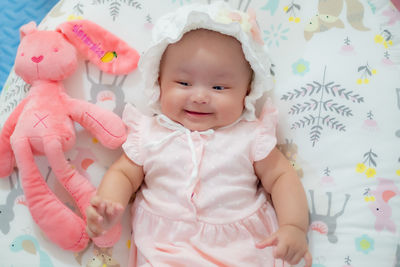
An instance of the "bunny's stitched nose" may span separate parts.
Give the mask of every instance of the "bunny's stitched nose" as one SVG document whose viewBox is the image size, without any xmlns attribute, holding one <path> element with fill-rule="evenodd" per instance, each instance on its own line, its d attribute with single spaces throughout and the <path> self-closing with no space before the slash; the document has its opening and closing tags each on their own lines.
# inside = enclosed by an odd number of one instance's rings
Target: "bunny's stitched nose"
<svg viewBox="0 0 400 267">
<path fill-rule="evenodd" d="M 35 56 L 30 59 L 35 63 L 38 63 L 42 61 L 43 59 L 43 55 L 38 56 L 40 57 L 35 57 Z"/>
</svg>

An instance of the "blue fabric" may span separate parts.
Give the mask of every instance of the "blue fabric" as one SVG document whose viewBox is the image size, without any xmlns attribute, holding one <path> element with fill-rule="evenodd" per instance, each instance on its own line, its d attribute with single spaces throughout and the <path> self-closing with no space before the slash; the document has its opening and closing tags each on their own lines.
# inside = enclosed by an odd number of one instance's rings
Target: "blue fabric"
<svg viewBox="0 0 400 267">
<path fill-rule="evenodd" d="M 0 9 L 2 14 L 0 16 L 0 89 L 0 93 L 2 89 L 14 62 L 17 49 L 20 41 L 19 36 L 19 28 L 23 25 L 33 20 L 38 24 L 58 1 L 59 0 L 0 0 Z"/>
</svg>

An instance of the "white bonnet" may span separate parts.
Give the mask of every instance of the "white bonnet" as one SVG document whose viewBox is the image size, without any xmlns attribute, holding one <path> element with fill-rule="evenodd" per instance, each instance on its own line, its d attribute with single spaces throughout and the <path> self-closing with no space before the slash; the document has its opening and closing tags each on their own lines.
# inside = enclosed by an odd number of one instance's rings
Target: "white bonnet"
<svg viewBox="0 0 400 267">
<path fill-rule="evenodd" d="M 253 71 L 253 80 L 251 86 L 251 91 L 245 99 L 245 109 L 241 118 L 251 121 L 256 119 L 255 105 L 265 92 L 273 88 L 273 84 L 270 70 L 271 64 L 266 49 L 263 44 L 257 23 L 255 19 L 255 13 L 245 13 L 232 9 L 226 2 L 217 2 L 208 5 L 198 4 L 186 5 L 171 13 L 164 15 L 155 23 L 152 34 L 152 42 L 149 48 L 141 57 L 139 63 L 139 69 L 142 73 L 143 81 L 142 88 L 149 97 L 149 104 L 153 112 L 160 113 L 159 99 L 160 91 L 158 80 L 160 60 L 165 50 L 169 44 L 179 41 L 184 34 L 192 30 L 201 28 L 215 31 L 235 37 L 241 43 L 245 57 L 250 64 Z"/>
</svg>

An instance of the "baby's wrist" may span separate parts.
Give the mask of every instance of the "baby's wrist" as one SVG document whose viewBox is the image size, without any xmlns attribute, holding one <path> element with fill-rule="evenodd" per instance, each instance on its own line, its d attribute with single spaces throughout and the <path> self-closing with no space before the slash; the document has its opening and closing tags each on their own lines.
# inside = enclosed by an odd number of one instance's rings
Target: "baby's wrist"
<svg viewBox="0 0 400 267">
<path fill-rule="evenodd" d="M 290 227 L 296 229 L 300 231 L 306 235 L 307 234 L 307 230 L 306 228 L 296 224 L 286 223 L 288 224 L 284 224 L 280 225 L 280 228 L 286 227 Z"/>
</svg>

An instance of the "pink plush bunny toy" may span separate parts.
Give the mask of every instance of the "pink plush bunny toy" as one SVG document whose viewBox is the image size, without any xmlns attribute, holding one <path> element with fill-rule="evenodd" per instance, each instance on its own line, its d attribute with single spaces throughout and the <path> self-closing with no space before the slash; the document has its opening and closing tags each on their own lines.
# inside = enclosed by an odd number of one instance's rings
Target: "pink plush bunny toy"
<svg viewBox="0 0 400 267">
<path fill-rule="evenodd" d="M 77 251 L 84 249 L 88 245 L 89 238 L 85 230 L 85 209 L 96 189 L 88 180 L 69 164 L 64 155 L 64 151 L 72 148 L 75 142 L 75 131 L 73 121 L 78 122 L 108 148 L 118 148 L 126 138 L 125 126 L 119 117 L 113 113 L 88 102 L 71 98 L 66 94 L 61 81 L 71 75 L 76 69 L 78 52 L 102 70 L 112 74 L 126 74 L 135 69 L 139 58 L 138 53 L 117 37 L 94 23 L 86 20 L 77 20 L 62 23 L 56 31 L 39 31 L 34 22 L 20 27 L 21 41 L 18 49 L 15 64 L 15 72 L 27 82 L 32 85 L 29 93 L 13 111 L 3 126 L 0 137 L 0 177 L 6 177 L 12 173 L 16 163 L 20 172 L 21 181 L 27 203 L 33 218 L 47 237 L 63 249 Z M 76 202 L 82 217 L 76 214 L 62 203 L 50 190 L 34 161 L 34 154 L 45 155 L 56 177 Z M 118 226 L 110 230 L 105 236 L 92 240 L 100 247 L 110 246 L 118 240 L 122 228 Z"/>
</svg>

